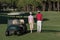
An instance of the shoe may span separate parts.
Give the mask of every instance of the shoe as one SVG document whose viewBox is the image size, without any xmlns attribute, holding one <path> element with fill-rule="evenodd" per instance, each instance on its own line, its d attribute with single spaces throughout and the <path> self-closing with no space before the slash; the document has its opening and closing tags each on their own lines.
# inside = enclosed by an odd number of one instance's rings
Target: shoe
<svg viewBox="0 0 60 40">
<path fill-rule="evenodd" d="M 31 32 L 32 34 L 32 31 Z"/>
</svg>

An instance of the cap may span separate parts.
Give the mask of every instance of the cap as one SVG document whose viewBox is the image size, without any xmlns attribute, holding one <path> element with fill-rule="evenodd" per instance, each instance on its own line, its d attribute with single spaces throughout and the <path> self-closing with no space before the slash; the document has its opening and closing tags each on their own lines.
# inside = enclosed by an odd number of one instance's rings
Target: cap
<svg viewBox="0 0 60 40">
<path fill-rule="evenodd" d="M 39 10 L 38 12 L 40 12 Z"/>
<path fill-rule="evenodd" d="M 32 12 L 29 13 L 32 14 Z"/>
</svg>

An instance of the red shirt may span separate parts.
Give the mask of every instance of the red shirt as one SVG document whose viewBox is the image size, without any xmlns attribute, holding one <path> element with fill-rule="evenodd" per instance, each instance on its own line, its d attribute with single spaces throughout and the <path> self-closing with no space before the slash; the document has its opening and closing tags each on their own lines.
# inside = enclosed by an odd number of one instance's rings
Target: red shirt
<svg viewBox="0 0 60 40">
<path fill-rule="evenodd" d="M 42 21 L 42 14 L 41 13 L 37 13 L 36 15 L 36 19 Z"/>
</svg>

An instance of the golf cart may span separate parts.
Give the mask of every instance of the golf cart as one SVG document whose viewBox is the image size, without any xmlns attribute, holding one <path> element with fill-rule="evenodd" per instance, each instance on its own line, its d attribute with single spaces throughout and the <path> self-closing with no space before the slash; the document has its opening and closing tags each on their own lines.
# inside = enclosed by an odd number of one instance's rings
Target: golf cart
<svg viewBox="0 0 60 40">
<path fill-rule="evenodd" d="M 24 23 L 24 19 L 19 19 L 15 17 L 16 18 L 10 19 L 8 19 L 8 26 L 6 32 L 5 31 L 6 36 L 9 36 L 15 34 L 15 35 L 19 35 L 23 34 L 27 32 L 27 27 L 25 21 Z M 11 16 L 16 16 L 15 14 Z M 12 15 L 8 15 L 10 16 Z M 19 14 L 18 15 L 19 17 Z"/>
</svg>

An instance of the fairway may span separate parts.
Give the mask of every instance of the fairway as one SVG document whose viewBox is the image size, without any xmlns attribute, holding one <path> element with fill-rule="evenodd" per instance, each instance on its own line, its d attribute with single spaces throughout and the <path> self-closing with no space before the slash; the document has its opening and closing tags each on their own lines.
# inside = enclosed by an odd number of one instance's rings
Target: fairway
<svg viewBox="0 0 60 40">
<path fill-rule="evenodd" d="M 60 40 L 60 12 L 48 11 L 44 12 L 40 12 L 43 14 L 43 19 L 44 17 L 43 23 L 42 32 L 41 33 L 37 33 L 35 30 L 36 30 L 36 23 L 34 24 L 34 32 L 33 33 L 29 33 L 19 36 L 15 35 L 11 36 L 5 36 L 5 31 L 7 27 L 7 24 L 0 24 L 0 40 Z M 29 26 L 27 26 L 28 28 L 29 31 Z"/>
</svg>

